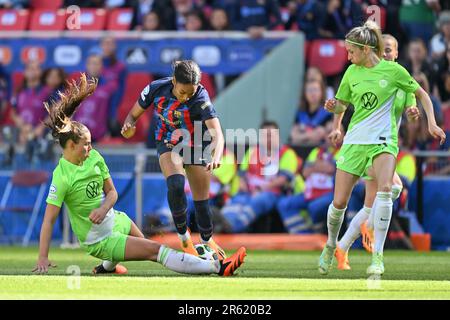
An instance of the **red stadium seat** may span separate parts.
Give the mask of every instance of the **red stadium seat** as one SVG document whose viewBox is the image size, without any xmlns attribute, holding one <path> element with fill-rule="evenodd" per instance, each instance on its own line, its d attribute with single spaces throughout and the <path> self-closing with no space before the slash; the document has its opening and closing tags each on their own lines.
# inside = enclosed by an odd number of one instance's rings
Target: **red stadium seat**
<svg viewBox="0 0 450 320">
<path fill-rule="evenodd" d="M 12 86 L 12 93 L 15 94 L 22 85 L 22 84 L 24 80 L 24 76 L 23 72 L 17 71 L 16 71 L 11 74 Z"/>
<path fill-rule="evenodd" d="M 26 30 L 28 26 L 30 11 L 28 10 L 12 10 L 6 9 L 8 10 L 0 10 L 0 31 L 19 31 Z"/>
<path fill-rule="evenodd" d="M 106 23 L 106 9 L 92 9 L 82 8 L 80 15 L 80 29 L 72 29 L 75 31 L 95 31 L 104 30 Z"/>
<path fill-rule="evenodd" d="M 323 72 L 325 76 L 330 76 L 338 74 L 343 71 L 344 68 L 347 63 L 347 52 L 345 48 L 344 41 L 340 40 L 333 39 L 331 40 L 315 40 L 311 42 L 309 50 L 309 56 L 308 61 L 309 66 L 316 66 Z"/>
<path fill-rule="evenodd" d="M 152 77 L 149 73 L 143 72 L 130 72 L 127 76 L 123 95 L 121 103 L 119 107 L 118 114 L 118 119 L 121 124 L 123 123 L 128 113 L 131 109 L 139 97 L 142 90 L 152 81 Z M 139 120 L 137 124 L 136 133 L 129 141 L 134 142 L 144 142 L 146 141 L 150 124 L 150 112 L 145 112 L 143 116 Z"/>
<path fill-rule="evenodd" d="M 211 100 L 212 100 L 215 98 L 216 94 L 215 86 L 214 84 L 214 80 L 212 76 L 208 74 L 202 72 L 201 83 L 205 88 L 207 90 Z"/>
<path fill-rule="evenodd" d="M 125 31 L 130 29 L 131 21 L 132 23 L 133 13 L 131 8 L 115 8 L 117 9 L 112 9 L 108 15 L 108 20 L 106 29 L 109 30 L 121 30 L 119 31 L 125 30 Z"/>
<path fill-rule="evenodd" d="M 63 9 L 54 10 L 52 9 L 35 9 L 32 13 L 31 18 L 30 25 L 29 29 L 35 31 L 60 31 L 65 29 L 66 21 L 66 11 Z"/>
<path fill-rule="evenodd" d="M 52 1 L 46 0 L 32 0 L 30 1 L 30 5 L 32 8 L 39 9 L 56 9 L 61 8 L 63 4 L 63 0 L 50 0 Z"/>
</svg>

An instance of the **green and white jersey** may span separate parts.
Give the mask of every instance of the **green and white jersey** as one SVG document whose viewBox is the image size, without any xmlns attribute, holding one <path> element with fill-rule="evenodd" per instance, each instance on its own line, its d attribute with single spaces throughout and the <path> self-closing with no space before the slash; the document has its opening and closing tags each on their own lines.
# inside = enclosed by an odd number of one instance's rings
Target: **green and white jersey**
<svg viewBox="0 0 450 320">
<path fill-rule="evenodd" d="M 387 143 L 390 144 L 397 144 L 398 138 L 398 123 L 394 104 L 399 89 L 403 90 L 406 94 L 415 92 L 419 86 L 416 81 L 412 78 L 405 68 L 395 62 L 381 60 L 377 65 L 371 68 L 367 68 L 362 66 L 352 65 L 347 69 L 341 82 L 340 86 L 336 95 L 336 99 L 352 104 L 354 107 L 355 111 L 352 117 L 343 144 L 361 144 L 361 145 Z"/>
<path fill-rule="evenodd" d="M 80 242 L 87 245 L 96 243 L 111 235 L 114 224 L 114 215 L 113 210 L 110 210 L 101 224 L 95 224 L 90 221 L 89 216 L 92 210 L 100 207 L 104 198 L 103 190 L 104 180 L 110 177 L 109 170 L 102 156 L 96 150 L 92 149 L 88 157 L 81 166 L 72 163 L 61 157 L 58 165 L 53 172 L 53 177 L 48 196 L 46 202 L 61 208 L 63 201 L 68 208 L 70 222 L 73 230 Z"/>
</svg>

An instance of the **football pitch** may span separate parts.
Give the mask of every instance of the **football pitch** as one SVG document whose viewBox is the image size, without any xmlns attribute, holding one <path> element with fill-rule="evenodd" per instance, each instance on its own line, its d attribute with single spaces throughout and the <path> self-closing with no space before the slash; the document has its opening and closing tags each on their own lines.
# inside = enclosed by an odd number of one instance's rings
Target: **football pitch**
<svg viewBox="0 0 450 320">
<path fill-rule="evenodd" d="M 245 263 L 234 277 L 224 278 L 215 275 L 209 276 L 187 276 L 178 274 L 165 269 L 160 264 L 149 262 L 123 262 L 130 274 L 123 276 L 111 275 L 93 276 L 90 271 L 100 261 L 89 256 L 79 249 L 51 249 L 50 260 L 57 264 L 57 268 L 51 269 L 48 275 L 42 276 L 31 274 L 38 254 L 38 248 L 0 247 L 0 299 L 200 299 L 357 299 L 450 299 L 450 252 L 433 252 L 425 253 L 406 251 L 385 251 L 386 272 L 381 280 L 368 278 L 365 271 L 370 262 L 370 255 L 361 250 L 354 250 L 350 254 L 351 271 L 339 271 L 334 267 L 328 276 L 321 276 L 317 270 L 317 262 L 320 252 L 268 251 L 249 251 Z M 79 269 L 81 277 L 76 276 Z"/>
</svg>

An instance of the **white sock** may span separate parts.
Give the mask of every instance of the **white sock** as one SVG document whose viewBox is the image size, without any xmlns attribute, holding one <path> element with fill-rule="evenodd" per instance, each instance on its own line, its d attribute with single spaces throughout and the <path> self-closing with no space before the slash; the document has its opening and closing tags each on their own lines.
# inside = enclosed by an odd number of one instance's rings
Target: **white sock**
<svg viewBox="0 0 450 320">
<path fill-rule="evenodd" d="M 179 237 L 181 241 L 185 241 L 189 239 L 190 238 L 190 234 L 189 231 L 187 231 L 183 234 L 179 234 L 178 232 L 178 237 Z"/>
<path fill-rule="evenodd" d="M 327 216 L 327 220 L 328 236 L 327 245 L 334 248 L 336 247 L 338 235 L 344 218 L 344 214 L 346 210 L 346 208 L 342 209 L 337 209 L 333 206 L 333 202 L 329 206 Z"/>
<path fill-rule="evenodd" d="M 393 201 L 397 200 L 400 196 L 403 188 L 401 185 L 394 184 L 393 186 L 392 184 L 392 201 Z"/>
<path fill-rule="evenodd" d="M 196 256 L 181 252 L 176 251 L 165 246 L 161 245 L 158 254 L 157 261 L 167 268 L 171 270 L 179 273 L 194 274 L 207 274 L 218 273 L 220 270 L 220 264 L 218 260 L 210 261 L 212 260 L 204 260 Z"/>
<path fill-rule="evenodd" d="M 106 260 L 105 259 L 102 263 L 103 267 L 106 271 L 113 271 L 118 263 L 119 262 L 114 262 Z"/>
<path fill-rule="evenodd" d="M 368 229 L 374 230 L 374 219 L 376 207 L 376 197 L 372 205 L 371 212 L 367 221 L 367 225 Z"/>
<path fill-rule="evenodd" d="M 376 200 L 377 204 L 375 210 L 373 211 L 374 219 L 374 236 L 375 240 L 374 251 L 376 253 L 382 254 L 386 237 L 388 232 L 390 222 L 392 214 L 392 209 L 393 205 L 392 198 L 392 192 L 377 192 Z"/>
<path fill-rule="evenodd" d="M 360 235 L 360 228 L 361 224 L 368 220 L 371 210 L 372 209 L 364 206 L 354 217 L 351 221 L 349 227 L 342 238 L 338 244 L 343 251 L 347 252 L 353 243 Z"/>
</svg>

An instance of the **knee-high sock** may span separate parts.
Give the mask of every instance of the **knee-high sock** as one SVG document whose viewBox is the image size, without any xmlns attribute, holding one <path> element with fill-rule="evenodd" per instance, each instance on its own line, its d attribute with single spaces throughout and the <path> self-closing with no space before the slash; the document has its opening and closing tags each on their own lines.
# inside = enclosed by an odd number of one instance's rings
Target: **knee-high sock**
<svg viewBox="0 0 450 320">
<path fill-rule="evenodd" d="M 397 184 L 393 185 L 392 186 L 392 200 L 393 202 L 399 198 L 401 194 L 403 187 L 400 185 L 395 185 Z M 373 230 L 374 228 L 374 214 L 376 206 L 376 198 L 372 206 L 371 214 L 372 213 L 369 217 L 368 222 L 368 228 Z"/>
<path fill-rule="evenodd" d="M 213 231 L 212 214 L 209 205 L 209 200 L 194 201 L 196 216 L 197 225 L 202 239 L 207 242 L 212 235 Z"/>
<path fill-rule="evenodd" d="M 184 191 L 185 177 L 180 174 L 175 174 L 167 177 L 166 181 L 168 190 L 167 194 L 168 202 L 177 231 L 180 234 L 185 234 L 187 230 L 187 214 L 186 216 L 187 201 L 186 196 Z"/>
<path fill-rule="evenodd" d="M 167 268 L 171 270 L 179 273 L 192 274 L 207 274 L 218 273 L 220 269 L 220 264 L 218 260 L 210 261 L 212 260 L 204 260 L 198 257 L 189 254 L 176 251 L 162 245 L 161 246 L 158 253 L 157 261 Z"/>
<path fill-rule="evenodd" d="M 333 202 L 329 206 L 327 215 L 327 219 L 328 235 L 327 245 L 331 247 L 336 247 L 338 235 L 344 218 L 344 214 L 346 210 L 346 208 L 342 209 L 337 209 L 333 206 Z"/>
<path fill-rule="evenodd" d="M 383 253 L 383 249 L 385 241 L 388 231 L 392 213 L 393 202 L 392 201 L 392 192 L 377 192 L 376 200 L 376 204 L 375 211 L 373 211 L 374 217 L 374 236 L 375 240 L 374 251 L 376 253 Z"/>
<path fill-rule="evenodd" d="M 119 262 L 114 262 L 106 260 L 103 260 L 102 264 L 104 269 L 108 271 L 112 271 L 114 270 L 116 266 Z"/>
<path fill-rule="evenodd" d="M 356 239 L 360 236 L 360 228 L 361 224 L 365 222 L 369 217 L 371 210 L 372 209 L 364 206 L 354 217 L 351 221 L 349 227 L 342 238 L 338 244 L 341 249 L 347 252 L 351 246 Z"/>
</svg>

